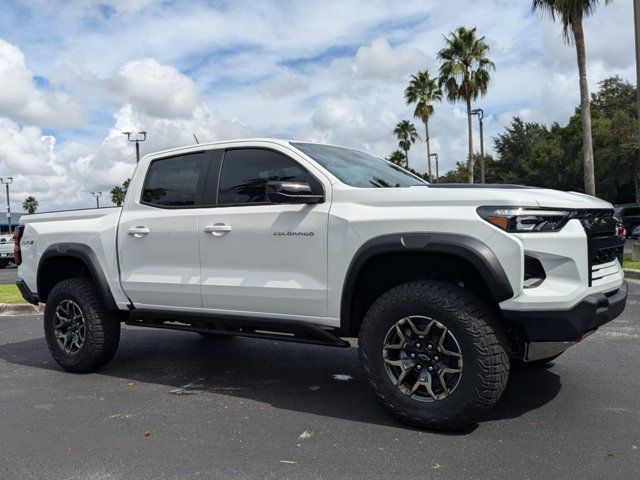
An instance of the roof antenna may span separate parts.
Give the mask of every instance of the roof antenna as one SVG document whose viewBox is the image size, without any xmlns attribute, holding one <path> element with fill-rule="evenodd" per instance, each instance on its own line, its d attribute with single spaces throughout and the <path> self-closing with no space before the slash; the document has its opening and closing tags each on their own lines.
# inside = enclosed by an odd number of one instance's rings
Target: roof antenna
<svg viewBox="0 0 640 480">
<path fill-rule="evenodd" d="M 196 136 L 194 132 L 193 135 L 193 136 L 196 142 L 196 144 L 199 144 L 198 138 Z"/>
</svg>

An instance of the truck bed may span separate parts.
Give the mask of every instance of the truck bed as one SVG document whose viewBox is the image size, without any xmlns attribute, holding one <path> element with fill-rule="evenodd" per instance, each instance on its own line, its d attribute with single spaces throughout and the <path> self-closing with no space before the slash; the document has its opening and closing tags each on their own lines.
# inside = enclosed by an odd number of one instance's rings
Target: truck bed
<svg viewBox="0 0 640 480">
<path fill-rule="evenodd" d="M 55 250 L 64 249 L 74 244 L 81 244 L 91 250 L 104 270 L 106 278 L 113 289 L 114 298 L 118 304 L 127 304 L 126 297 L 119 287 L 119 278 L 117 258 L 117 227 L 122 207 L 109 207 L 107 208 L 75 210 L 33 214 L 23 216 L 20 222 L 24 224 L 24 231 L 21 241 L 21 247 L 23 262 L 20 268 L 20 276 L 25 281 L 32 292 L 37 292 L 37 284 L 36 280 L 38 261 L 47 250 Z"/>
</svg>

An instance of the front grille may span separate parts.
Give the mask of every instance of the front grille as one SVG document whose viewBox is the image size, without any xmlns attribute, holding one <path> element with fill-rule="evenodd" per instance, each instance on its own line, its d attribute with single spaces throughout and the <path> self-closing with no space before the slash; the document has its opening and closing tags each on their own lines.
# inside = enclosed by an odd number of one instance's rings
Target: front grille
<svg viewBox="0 0 640 480">
<path fill-rule="evenodd" d="M 598 265 L 611 262 L 617 259 L 621 259 L 623 254 L 623 246 L 615 246 L 613 247 L 609 247 L 601 248 L 595 251 L 592 255 L 591 261 L 592 265 Z"/>
<path fill-rule="evenodd" d="M 607 209 L 601 209 L 597 210 L 584 210 L 576 212 L 574 218 L 578 218 L 583 226 L 587 235 L 588 242 L 589 268 L 589 287 L 594 280 L 598 280 L 608 275 L 611 267 L 606 265 L 618 260 L 622 265 L 622 261 L 624 246 L 624 239 L 616 235 L 616 229 L 617 221 L 613 216 L 613 210 Z"/>
<path fill-rule="evenodd" d="M 597 210 L 582 210 L 576 212 L 574 218 L 578 218 L 586 231 L 592 237 L 598 237 L 615 236 L 617 221 L 613 216 L 613 210 L 609 209 L 599 209 Z"/>
</svg>

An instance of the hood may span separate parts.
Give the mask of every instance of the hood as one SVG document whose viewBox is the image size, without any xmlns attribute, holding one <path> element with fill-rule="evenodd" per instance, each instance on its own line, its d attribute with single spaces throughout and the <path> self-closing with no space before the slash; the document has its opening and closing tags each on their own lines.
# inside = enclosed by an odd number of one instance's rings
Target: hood
<svg viewBox="0 0 640 480">
<path fill-rule="evenodd" d="M 433 184 L 406 188 L 377 188 L 365 189 L 348 187 L 349 193 L 344 192 L 348 197 L 367 204 L 385 206 L 404 204 L 408 206 L 418 203 L 426 205 L 479 206 L 515 206 L 555 208 L 566 209 L 612 209 L 614 205 L 595 197 L 576 192 L 566 192 L 550 189 L 526 187 L 514 185 L 467 184 Z"/>
<path fill-rule="evenodd" d="M 429 188 L 459 189 L 461 188 L 470 191 L 477 191 L 476 195 L 481 198 L 486 196 L 484 192 L 497 196 L 496 198 L 504 199 L 505 194 L 510 198 L 517 198 L 534 203 L 541 207 L 582 209 L 601 208 L 613 208 L 613 204 L 592 196 L 578 192 L 567 192 L 545 188 L 529 187 L 519 185 L 497 184 L 432 184 Z"/>
</svg>

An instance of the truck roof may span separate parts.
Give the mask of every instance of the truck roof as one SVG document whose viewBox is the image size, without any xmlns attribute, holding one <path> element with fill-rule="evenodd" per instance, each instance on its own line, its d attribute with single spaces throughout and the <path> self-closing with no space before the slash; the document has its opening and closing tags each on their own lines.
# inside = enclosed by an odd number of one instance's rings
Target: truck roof
<svg viewBox="0 0 640 480">
<path fill-rule="evenodd" d="M 150 153 L 144 156 L 157 156 L 169 153 L 174 153 L 187 150 L 191 150 L 195 148 L 208 147 L 215 147 L 215 146 L 233 143 L 251 143 L 266 142 L 273 143 L 284 146 L 288 146 L 291 142 L 295 142 L 300 140 L 288 139 L 283 139 L 264 137 L 258 137 L 254 138 L 246 138 L 222 140 L 211 142 L 196 143 L 192 144 L 163 150 Z M 304 143 L 320 143 L 318 142 L 312 142 L 304 141 Z"/>
</svg>

